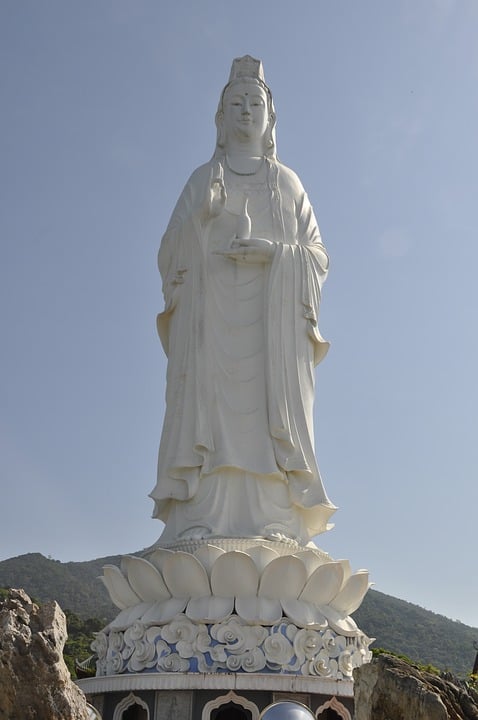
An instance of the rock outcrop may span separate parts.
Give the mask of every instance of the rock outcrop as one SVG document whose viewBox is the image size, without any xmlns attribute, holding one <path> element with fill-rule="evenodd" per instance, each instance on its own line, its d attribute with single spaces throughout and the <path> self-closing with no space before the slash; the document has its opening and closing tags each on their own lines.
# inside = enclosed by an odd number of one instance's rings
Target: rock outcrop
<svg viewBox="0 0 478 720">
<path fill-rule="evenodd" d="M 10 590 L 7 598 L 0 603 L 0 720 L 87 720 L 88 714 L 85 696 L 73 682 L 62 655 L 67 636 L 65 615 L 56 602 L 50 602 L 40 607 L 34 603 L 23 590 Z"/>
<path fill-rule="evenodd" d="M 422 720 L 478 720 L 478 694 L 468 687 L 467 684 L 448 674 L 438 675 L 424 671 L 393 656 L 384 654 L 375 657 L 371 663 L 360 667 L 354 670 L 355 720 Z"/>
</svg>

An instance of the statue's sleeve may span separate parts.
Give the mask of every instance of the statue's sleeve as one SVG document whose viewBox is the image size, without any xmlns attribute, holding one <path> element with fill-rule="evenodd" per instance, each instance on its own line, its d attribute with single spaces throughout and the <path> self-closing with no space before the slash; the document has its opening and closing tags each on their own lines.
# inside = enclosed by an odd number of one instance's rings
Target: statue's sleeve
<svg viewBox="0 0 478 720">
<path fill-rule="evenodd" d="M 320 336 L 318 325 L 322 286 L 328 274 L 329 260 L 325 246 L 322 242 L 319 228 L 313 209 L 306 194 L 301 185 L 301 190 L 296 201 L 298 232 L 298 244 L 301 261 L 302 287 L 302 303 L 304 310 L 304 316 L 308 321 L 308 332 L 316 347 L 315 358 L 316 364 L 322 360 L 330 345 Z"/>
<path fill-rule="evenodd" d="M 169 355 L 169 332 L 171 316 L 177 307 L 184 292 L 183 284 L 188 281 L 187 274 L 193 271 L 191 264 L 194 256 L 194 246 L 198 243 L 201 234 L 198 207 L 203 185 L 204 165 L 192 174 L 185 186 L 178 200 L 165 233 L 162 239 L 158 256 L 158 265 L 162 280 L 162 287 L 165 304 L 163 312 L 157 316 L 157 328 L 165 353 Z"/>
<path fill-rule="evenodd" d="M 266 313 L 267 353 L 267 374 L 269 425 L 278 464 L 288 475 L 291 496 L 301 507 L 310 507 L 319 502 L 327 502 L 314 453 L 313 421 L 314 367 L 326 354 L 330 344 L 320 336 L 318 322 L 322 284 L 327 276 L 328 259 L 312 208 L 299 180 L 292 171 L 286 169 L 279 174 L 280 208 L 282 238 L 277 235 L 277 245 L 269 272 Z"/>
<path fill-rule="evenodd" d="M 298 314 L 307 320 L 307 333 L 314 346 L 314 361 L 317 365 L 328 351 L 329 345 L 320 335 L 318 325 L 322 286 L 327 276 L 329 260 L 311 204 L 299 178 L 291 169 L 279 164 L 277 177 L 278 197 L 275 206 L 275 213 L 281 220 L 277 227 L 278 243 L 273 263 L 271 275 L 275 284 L 284 282 L 284 290 L 290 282 L 290 293 L 294 287 L 294 305 Z"/>
<path fill-rule="evenodd" d="M 192 197 L 190 181 L 188 181 L 178 200 L 165 233 L 162 239 L 158 256 L 158 265 L 162 280 L 162 286 L 165 303 L 165 312 L 172 311 L 177 300 L 178 278 L 188 270 L 184 249 L 184 230 L 192 210 Z"/>
</svg>

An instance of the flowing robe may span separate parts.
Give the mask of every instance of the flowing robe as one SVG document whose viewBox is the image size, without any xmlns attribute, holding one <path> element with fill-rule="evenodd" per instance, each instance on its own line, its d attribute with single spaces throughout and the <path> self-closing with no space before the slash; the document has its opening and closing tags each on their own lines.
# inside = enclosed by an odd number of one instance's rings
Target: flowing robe
<svg viewBox="0 0 478 720">
<path fill-rule="evenodd" d="M 237 176 L 225 167 L 226 205 L 220 216 L 203 225 L 199 219 L 213 164 L 209 163 L 195 170 L 180 196 L 160 248 L 159 262 L 166 308 L 158 318 L 158 331 L 168 358 L 166 408 L 159 455 L 157 484 L 150 496 L 155 500 L 154 516 L 167 523 L 161 539 L 168 542 L 183 536 L 265 537 L 286 535 L 304 543 L 327 528 L 327 521 L 335 509 L 325 493 L 314 453 L 313 422 L 314 367 L 326 354 L 329 345 L 319 334 L 318 317 L 322 284 L 326 277 L 328 261 L 311 205 L 296 174 L 276 161 L 265 160 L 261 171 L 254 176 Z M 245 195 L 249 200 L 252 236 L 269 239 L 277 244 L 271 263 L 240 263 L 220 255 L 234 237 Z"/>
</svg>

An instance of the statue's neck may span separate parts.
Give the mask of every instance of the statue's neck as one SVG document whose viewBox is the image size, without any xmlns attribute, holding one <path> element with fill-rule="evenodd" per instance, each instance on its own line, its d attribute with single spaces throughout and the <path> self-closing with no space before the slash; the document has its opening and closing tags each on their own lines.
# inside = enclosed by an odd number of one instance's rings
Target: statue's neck
<svg viewBox="0 0 478 720">
<path fill-rule="evenodd" d="M 252 175 L 257 173 L 262 166 L 264 159 L 262 155 L 255 155 L 250 153 L 240 153 L 228 152 L 226 155 L 226 165 L 232 172 L 241 175 Z"/>
<path fill-rule="evenodd" d="M 230 156 L 240 155 L 257 156 L 262 156 L 264 153 L 264 141 L 262 137 L 255 136 L 246 129 L 242 133 L 238 131 L 235 133 L 227 133 L 226 146 L 227 154 Z"/>
</svg>

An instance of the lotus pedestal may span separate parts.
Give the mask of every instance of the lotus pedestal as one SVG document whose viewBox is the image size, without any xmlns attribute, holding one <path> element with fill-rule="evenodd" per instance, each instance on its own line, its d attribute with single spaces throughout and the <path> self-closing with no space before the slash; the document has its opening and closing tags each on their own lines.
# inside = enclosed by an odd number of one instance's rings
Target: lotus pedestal
<svg viewBox="0 0 478 720">
<path fill-rule="evenodd" d="M 139 718 L 159 719 L 204 720 L 256 720 L 263 707 L 286 696 L 301 700 L 319 716 L 351 718 L 353 699 L 352 669 L 370 660 L 369 639 L 349 616 L 358 608 L 369 586 L 367 571 L 351 572 L 349 561 L 334 560 L 311 544 L 305 547 L 289 540 L 213 538 L 207 541 L 185 541 L 169 548 L 154 547 L 141 557 L 125 556 L 120 567 L 105 566 L 103 580 L 114 603 L 121 609 L 117 617 L 96 636 L 93 647 L 98 657 L 96 677 L 78 682 L 107 720 Z"/>
</svg>

